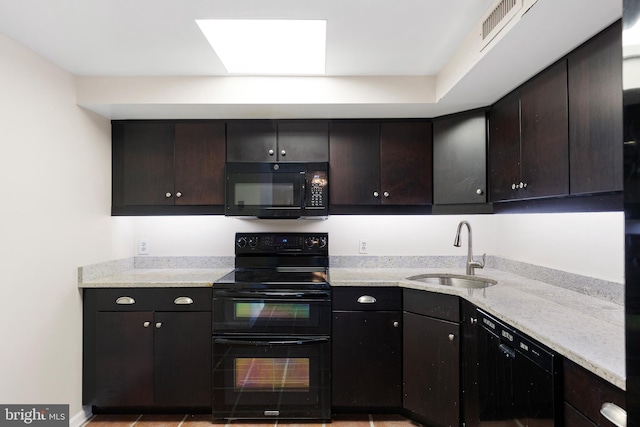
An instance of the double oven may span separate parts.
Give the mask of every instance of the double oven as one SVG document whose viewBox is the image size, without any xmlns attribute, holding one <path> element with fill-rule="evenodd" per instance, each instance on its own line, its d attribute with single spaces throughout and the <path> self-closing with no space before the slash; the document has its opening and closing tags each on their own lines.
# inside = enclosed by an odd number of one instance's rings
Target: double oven
<svg viewBox="0 0 640 427">
<path fill-rule="evenodd" d="M 297 233 L 237 233 L 235 239 L 235 269 L 213 285 L 213 419 L 290 419 L 328 421 L 331 417 L 330 361 L 331 353 L 331 293 L 328 277 L 328 235 L 324 233 L 309 234 Z"/>
</svg>

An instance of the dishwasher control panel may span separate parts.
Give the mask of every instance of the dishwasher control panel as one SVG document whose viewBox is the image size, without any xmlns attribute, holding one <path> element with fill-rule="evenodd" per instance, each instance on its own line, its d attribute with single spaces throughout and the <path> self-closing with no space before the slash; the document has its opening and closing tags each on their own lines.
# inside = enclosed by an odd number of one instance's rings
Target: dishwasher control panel
<svg viewBox="0 0 640 427">
<path fill-rule="evenodd" d="M 481 326 L 496 336 L 511 349 L 530 359 L 545 369 L 551 371 L 553 367 L 553 353 L 542 345 L 523 333 L 497 319 L 493 316 L 479 309 L 477 309 L 478 319 Z"/>
</svg>

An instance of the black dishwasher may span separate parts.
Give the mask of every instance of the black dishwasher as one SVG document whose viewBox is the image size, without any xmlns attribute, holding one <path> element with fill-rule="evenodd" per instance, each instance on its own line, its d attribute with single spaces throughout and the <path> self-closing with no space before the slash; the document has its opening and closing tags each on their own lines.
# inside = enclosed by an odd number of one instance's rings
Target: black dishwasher
<svg viewBox="0 0 640 427">
<path fill-rule="evenodd" d="M 496 425 L 496 421 L 502 426 L 552 427 L 561 425 L 562 419 L 560 412 L 561 408 L 562 390 L 560 382 L 562 377 L 558 371 L 561 367 L 561 359 L 547 348 L 481 310 L 478 309 L 478 365 L 478 420 L 468 424 L 481 426 Z"/>
</svg>

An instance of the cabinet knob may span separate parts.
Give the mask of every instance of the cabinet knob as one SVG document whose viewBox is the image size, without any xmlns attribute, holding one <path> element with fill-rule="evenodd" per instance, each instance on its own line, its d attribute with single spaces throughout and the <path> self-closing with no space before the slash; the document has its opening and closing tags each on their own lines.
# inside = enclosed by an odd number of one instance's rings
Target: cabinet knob
<svg viewBox="0 0 640 427">
<path fill-rule="evenodd" d="M 286 152 L 285 150 L 281 150 L 280 154 L 282 155 L 280 156 L 286 156 Z"/>
<path fill-rule="evenodd" d="M 526 187 L 526 186 L 527 185 L 522 182 L 519 183 L 519 188 L 522 189 Z"/>
<path fill-rule="evenodd" d="M 172 195 L 172 193 L 168 192 L 166 192 L 165 195 L 166 198 L 170 198 Z"/>
<path fill-rule="evenodd" d="M 455 339 L 455 335 L 453 334 L 449 334 L 448 337 L 449 341 L 453 341 Z"/>
<path fill-rule="evenodd" d="M 478 195 L 482 195 L 483 194 L 483 190 L 479 188 L 476 190 L 476 194 Z"/>
<path fill-rule="evenodd" d="M 155 325 L 156 329 L 160 329 L 162 327 L 162 323 L 161 322 L 157 322 Z"/>
<path fill-rule="evenodd" d="M 383 194 L 384 197 L 387 198 L 390 196 L 390 193 L 385 191 Z"/>
<path fill-rule="evenodd" d="M 393 323 L 393 327 L 397 328 L 399 327 L 399 323 L 398 321 L 394 321 Z"/>
<path fill-rule="evenodd" d="M 374 197 L 377 198 L 379 197 L 379 193 L 376 191 L 374 191 L 373 194 Z"/>
<path fill-rule="evenodd" d="M 182 194 L 181 192 L 177 192 L 176 195 L 177 198 L 179 198 L 183 195 Z"/>
<path fill-rule="evenodd" d="M 517 184 L 514 183 L 511 185 L 511 189 L 514 190 L 518 189 L 518 188 Z"/>
<path fill-rule="evenodd" d="M 269 155 L 272 156 L 276 153 L 275 152 L 273 149 L 269 149 L 268 152 Z"/>
<path fill-rule="evenodd" d="M 144 327 L 147 328 L 150 326 L 150 322 L 149 321 L 145 321 L 143 324 Z"/>
</svg>

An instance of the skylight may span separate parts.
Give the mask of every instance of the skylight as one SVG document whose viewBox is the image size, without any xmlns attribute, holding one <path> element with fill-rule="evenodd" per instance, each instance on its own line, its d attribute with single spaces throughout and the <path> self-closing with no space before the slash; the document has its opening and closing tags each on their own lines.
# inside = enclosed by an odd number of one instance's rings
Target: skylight
<svg viewBox="0 0 640 427">
<path fill-rule="evenodd" d="M 213 19 L 211 20 L 196 20 L 196 22 L 229 73 L 238 74 L 255 74 L 316 75 L 325 73 L 326 20 L 273 20 Z"/>
</svg>

